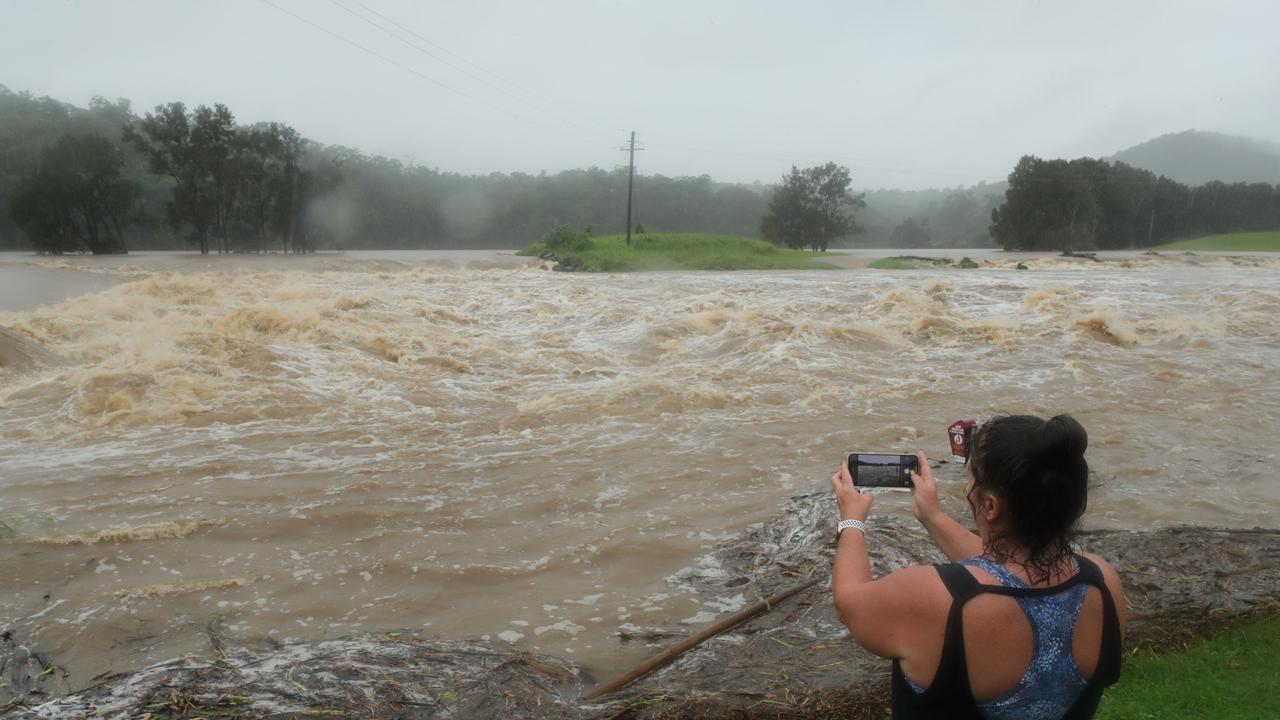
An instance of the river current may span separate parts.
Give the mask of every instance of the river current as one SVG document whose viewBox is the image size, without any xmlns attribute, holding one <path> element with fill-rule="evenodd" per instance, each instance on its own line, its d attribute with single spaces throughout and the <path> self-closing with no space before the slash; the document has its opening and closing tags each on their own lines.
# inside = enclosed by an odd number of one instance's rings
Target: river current
<svg viewBox="0 0 1280 720">
<path fill-rule="evenodd" d="M 447 638 L 479 638 L 573 658 L 606 675 L 653 651 L 643 642 L 622 643 L 619 634 L 684 631 L 754 601 L 731 590 L 710 605 L 681 590 L 681 575 L 716 573 L 705 557 L 710 547 L 774 516 L 787 496 L 822 489 L 843 455 L 853 450 L 947 454 L 947 424 L 1001 413 L 1074 414 L 1089 431 L 1093 483 L 1087 527 L 1144 527 L 1181 523 L 1276 527 L 1280 488 L 1274 480 L 1280 419 L 1280 260 L 1142 257 L 1099 263 L 1042 258 L 1023 272 L 995 253 L 977 270 L 593 274 L 557 274 L 513 259 L 499 268 L 387 255 L 325 259 L 81 264 L 111 281 L 57 304 L 0 313 L 0 323 L 65 360 L 31 370 L 0 369 L 0 623 L 71 671 L 73 687 L 108 669 L 123 671 L 186 652 L 208 652 L 206 629 L 216 618 L 233 638 L 315 638 L 412 628 Z M 906 496 L 886 493 L 873 512 L 905 514 Z M 943 486 L 949 510 L 963 514 L 956 481 Z"/>
</svg>

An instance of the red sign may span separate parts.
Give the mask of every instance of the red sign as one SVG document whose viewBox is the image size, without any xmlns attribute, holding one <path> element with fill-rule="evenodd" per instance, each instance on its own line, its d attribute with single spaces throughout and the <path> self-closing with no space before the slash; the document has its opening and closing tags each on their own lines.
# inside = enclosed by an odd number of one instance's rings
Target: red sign
<svg viewBox="0 0 1280 720">
<path fill-rule="evenodd" d="M 954 462 L 964 463 L 968 455 L 968 443 L 973 427 L 977 424 L 975 419 L 964 419 L 955 422 L 949 426 L 948 433 Z"/>
</svg>

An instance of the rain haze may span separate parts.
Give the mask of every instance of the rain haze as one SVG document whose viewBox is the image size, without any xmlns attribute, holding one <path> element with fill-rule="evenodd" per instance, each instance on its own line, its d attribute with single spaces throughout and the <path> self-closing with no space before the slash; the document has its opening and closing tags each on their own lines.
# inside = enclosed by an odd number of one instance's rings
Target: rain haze
<svg viewBox="0 0 1280 720">
<path fill-rule="evenodd" d="M 1236 717 L 1274 717 L 1280 605 L 1280 382 L 1280 2 L 575 2 L 510 0 L 0 0 L 0 715 L 7 717 L 432 717 L 492 720 L 878 718 L 926 685 L 940 709 L 990 696 L 1006 718 L 1047 697 L 1087 710 L 1118 672 L 1142 708 L 1099 717 L 1168 717 L 1228 695 Z M 1132 668 L 1230 627 L 1217 658 L 1193 661 L 1187 682 Z M 946 588 L 1007 585 L 971 614 Z"/>
<path fill-rule="evenodd" d="M 923 188 L 1001 180 L 1023 153 L 1049 157 L 1104 156 L 1161 134 L 1195 128 L 1275 140 L 1280 104 L 1280 44 L 1274 40 L 1280 9 L 1275 3 L 986 3 L 844 3 L 407 2 L 402 0 L 56 3 L 9 0 L 0 6 L 0 60 L 6 86 L 83 105 L 94 95 L 129 98 L 139 114 L 162 102 L 227 103 L 243 124 L 272 119 L 292 124 L 306 137 L 453 172 L 472 174 L 618 166 L 627 130 L 635 130 L 646 151 L 638 158 L 640 172 L 711 177 L 730 182 L 774 182 L 791 166 L 834 160 L 852 168 L 855 187 Z"/>
</svg>

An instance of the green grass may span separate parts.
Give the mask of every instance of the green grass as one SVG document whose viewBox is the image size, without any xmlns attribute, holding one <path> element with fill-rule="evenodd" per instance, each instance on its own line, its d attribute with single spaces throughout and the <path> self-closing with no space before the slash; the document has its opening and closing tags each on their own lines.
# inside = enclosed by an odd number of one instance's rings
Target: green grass
<svg viewBox="0 0 1280 720">
<path fill-rule="evenodd" d="M 832 269 L 836 266 L 821 261 L 822 253 L 780 249 L 765 241 L 741 237 L 698 233 L 649 233 L 633 236 L 630 248 L 621 234 L 591 238 L 587 248 L 560 254 L 555 259 L 589 272 L 612 272 L 678 270 Z M 536 243 L 518 251 L 518 255 L 539 256 L 547 249 L 542 243 Z"/>
<path fill-rule="evenodd" d="M 1210 251 L 1233 252 L 1280 252 L 1280 232 L 1255 232 L 1214 235 L 1201 237 L 1158 246 L 1152 249 L 1159 251 Z"/>
<path fill-rule="evenodd" d="M 1097 718 L 1103 720 L 1123 720 L 1213 718 L 1217 720 L 1254 720 L 1264 718 L 1280 718 L 1280 617 L 1246 624 L 1210 639 L 1184 652 L 1157 656 L 1140 656 L 1127 658 L 1119 683 L 1106 691 Z"/>
<path fill-rule="evenodd" d="M 942 259 L 933 259 L 914 256 L 894 256 L 879 259 L 869 263 L 868 267 L 873 269 L 890 270 L 904 270 L 933 268 L 942 265 L 950 264 L 950 260 Z"/>
<path fill-rule="evenodd" d="M 968 258 L 963 258 L 958 264 L 947 258 L 933 258 L 917 256 L 893 256 L 879 259 L 869 263 L 868 268 L 883 270 L 908 270 L 937 268 L 944 266 L 953 266 L 961 268 L 966 268 L 978 267 Z"/>
</svg>

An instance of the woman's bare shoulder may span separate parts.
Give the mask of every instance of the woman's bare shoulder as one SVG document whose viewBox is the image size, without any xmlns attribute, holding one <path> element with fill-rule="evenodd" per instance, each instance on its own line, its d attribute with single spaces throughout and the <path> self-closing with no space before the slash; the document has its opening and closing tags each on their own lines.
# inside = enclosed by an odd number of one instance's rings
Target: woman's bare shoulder
<svg viewBox="0 0 1280 720">
<path fill-rule="evenodd" d="M 1118 586 L 1120 583 L 1120 575 L 1111 564 L 1111 563 L 1101 556 L 1094 553 L 1086 552 L 1080 552 L 1082 556 L 1090 560 L 1096 564 L 1102 572 L 1106 581 L 1111 585 L 1113 579 Z"/>
<path fill-rule="evenodd" d="M 899 597 L 904 601 L 913 605 L 934 604 L 944 599 L 949 600 L 950 596 L 935 566 L 929 565 L 916 565 L 900 569 L 884 576 L 881 580 L 897 589 Z"/>
<path fill-rule="evenodd" d="M 1083 552 L 1082 555 L 1096 564 L 1101 571 L 1108 590 L 1114 601 L 1122 633 L 1127 625 L 1127 615 L 1128 603 L 1125 594 L 1121 577 L 1117 570 L 1105 559 L 1093 553 Z"/>
</svg>

